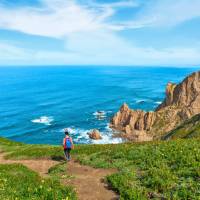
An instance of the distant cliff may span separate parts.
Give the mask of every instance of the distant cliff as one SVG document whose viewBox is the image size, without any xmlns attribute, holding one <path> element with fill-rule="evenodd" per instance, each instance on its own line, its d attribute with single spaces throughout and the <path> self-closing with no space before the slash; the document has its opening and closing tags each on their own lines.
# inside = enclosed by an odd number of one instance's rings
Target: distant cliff
<svg viewBox="0 0 200 200">
<path fill-rule="evenodd" d="M 148 141 L 154 139 L 159 138 L 166 133 L 170 131 L 179 125 L 184 121 L 192 117 L 200 112 L 200 71 L 199 71 L 192 74 L 185 78 L 182 82 L 178 84 L 168 83 L 166 89 L 166 97 L 162 103 L 156 108 L 154 112 L 147 112 L 140 110 L 133 110 L 129 108 L 127 104 L 123 104 L 119 111 L 115 115 L 111 120 L 110 125 L 111 128 L 122 132 L 123 136 L 135 141 Z"/>
</svg>

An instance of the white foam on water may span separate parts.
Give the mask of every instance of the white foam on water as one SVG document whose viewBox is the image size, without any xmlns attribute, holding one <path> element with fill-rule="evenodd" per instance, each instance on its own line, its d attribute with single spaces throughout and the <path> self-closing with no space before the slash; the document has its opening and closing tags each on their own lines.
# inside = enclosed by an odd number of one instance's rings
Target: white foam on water
<svg viewBox="0 0 200 200">
<path fill-rule="evenodd" d="M 163 102 L 161 101 L 156 101 L 155 103 L 157 104 L 161 104 Z"/>
<path fill-rule="evenodd" d="M 31 120 L 31 122 L 36 123 L 44 124 L 49 126 L 50 125 L 52 124 L 50 123 L 54 121 L 54 118 L 51 116 L 41 116 L 40 118 Z"/>
<path fill-rule="evenodd" d="M 144 103 L 148 100 L 136 100 L 137 105 L 138 104 Z"/>
<path fill-rule="evenodd" d="M 115 144 L 122 143 L 123 142 L 122 138 L 115 138 L 111 136 L 113 135 L 107 135 L 106 133 L 102 133 L 102 135 L 101 133 L 102 139 L 98 140 L 91 140 L 91 143 L 94 144 Z"/>
<path fill-rule="evenodd" d="M 68 127 L 63 129 L 62 128 L 59 132 L 65 133 L 64 132 L 65 129 L 67 129 L 68 130 L 70 135 L 73 137 L 73 141 L 80 144 L 81 143 L 89 144 L 89 142 L 90 144 L 88 135 L 87 133 L 91 130 L 86 130 L 78 128 L 72 127 Z"/>
<path fill-rule="evenodd" d="M 98 140 L 94 140 L 90 138 L 89 137 L 88 133 L 92 131 L 92 129 L 88 130 L 78 128 L 70 127 L 67 128 L 72 136 L 75 143 L 96 144 L 114 144 L 121 143 L 123 142 L 122 138 L 116 138 L 112 137 L 113 135 L 112 131 L 109 127 L 109 123 L 106 127 L 106 128 L 105 132 L 101 132 L 102 139 Z M 64 129 L 63 129 L 59 131 L 62 132 L 64 132 Z"/>
<path fill-rule="evenodd" d="M 93 114 L 97 120 L 104 120 L 106 117 L 107 112 L 105 111 L 97 111 L 93 113 Z"/>
<path fill-rule="evenodd" d="M 109 125 L 110 125 L 108 122 L 105 128 L 106 130 L 111 132 L 112 130 Z"/>
<path fill-rule="evenodd" d="M 98 117 L 102 116 L 105 116 L 107 112 L 105 111 L 97 111 L 93 113 L 94 116 Z"/>
</svg>

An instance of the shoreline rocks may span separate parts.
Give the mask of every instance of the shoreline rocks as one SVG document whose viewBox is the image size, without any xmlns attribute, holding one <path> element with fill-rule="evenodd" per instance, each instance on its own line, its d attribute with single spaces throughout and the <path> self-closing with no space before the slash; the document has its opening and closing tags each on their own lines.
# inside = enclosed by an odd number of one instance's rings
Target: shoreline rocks
<svg viewBox="0 0 200 200">
<path fill-rule="evenodd" d="M 102 139 L 101 132 L 100 134 L 99 130 L 96 129 L 92 130 L 92 131 L 88 133 L 89 137 L 94 140 L 98 140 Z"/>
<path fill-rule="evenodd" d="M 166 96 L 163 102 L 152 112 L 146 112 L 142 110 L 133 110 L 129 108 L 127 104 L 124 103 L 119 110 L 110 121 L 110 128 L 120 131 L 128 138 L 135 141 L 147 141 L 155 139 L 159 139 L 162 135 L 170 131 L 184 121 L 199 113 L 200 113 L 200 71 L 199 71 L 192 74 L 185 78 L 182 82 L 178 84 L 168 83 L 166 89 Z"/>
</svg>

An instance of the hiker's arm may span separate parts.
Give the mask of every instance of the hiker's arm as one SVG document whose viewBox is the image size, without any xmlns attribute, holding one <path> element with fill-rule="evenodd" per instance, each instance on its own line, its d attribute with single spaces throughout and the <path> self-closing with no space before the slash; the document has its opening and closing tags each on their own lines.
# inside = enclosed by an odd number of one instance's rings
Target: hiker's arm
<svg viewBox="0 0 200 200">
<path fill-rule="evenodd" d="M 65 144 L 65 138 L 63 138 L 63 148 Z"/>
</svg>

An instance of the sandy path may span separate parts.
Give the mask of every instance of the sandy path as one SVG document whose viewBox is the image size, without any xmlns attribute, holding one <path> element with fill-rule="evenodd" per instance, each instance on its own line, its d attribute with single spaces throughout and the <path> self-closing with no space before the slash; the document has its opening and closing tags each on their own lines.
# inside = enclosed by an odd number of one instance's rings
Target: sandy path
<svg viewBox="0 0 200 200">
<path fill-rule="evenodd" d="M 116 172 L 116 170 L 106 169 L 97 169 L 87 166 L 80 165 L 79 163 L 72 160 L 67 165 L 66 173 L 71 176 L 74 177 L 67 180 L 63 181 L 64 184 L 75 186 L 74 187 L 77 193 L 78 197 L 79 200 L 114 200 L 119 199 L 116 193 L 109 189 L 107 185 L 104 180 L 105 176 L 109 175 Z M 22 164 L 26 166 L 34 171 L 38 172 L 41 176 L 47 176 L 49 168 L 59 163 L 58 161 L 48 160 L 49 159 L 27 160 L 8 160 L 4 159 L 5 154 L 4 153 L 0 153 L 0 164 L 9 164 L 18 163 Z"/>
<path fill-rule="evenodd" d="M 67 174 L 74 177 L 74 178 L 69 179 L 66 183 L 75 187 L 79 200 L 114 200 L 119 199 L 117 194 L 108 188 L 108 187 L 104 180 L 105 176 L 112 174 L 116 172 L 116 170 L 108 169 L 97 169 L 87 166 L 80 165 L 79 163 L 74 161 L 70 161 L 67 165 Z"/>
<path fill-rule="evenodd" d="M 0 164 L 9 164 L 18 163 L 22 164 L 26 166 L 34 171 L 38 172 L 41 176 L 47 176 L 48 174 L 48 169 L 57 164 L 59 163 L 56 161 L 46 159 L 34 160 L 8 160 L 4 159 L 4 155 L 6 154 L 0 153 Z"/>
</svg>

